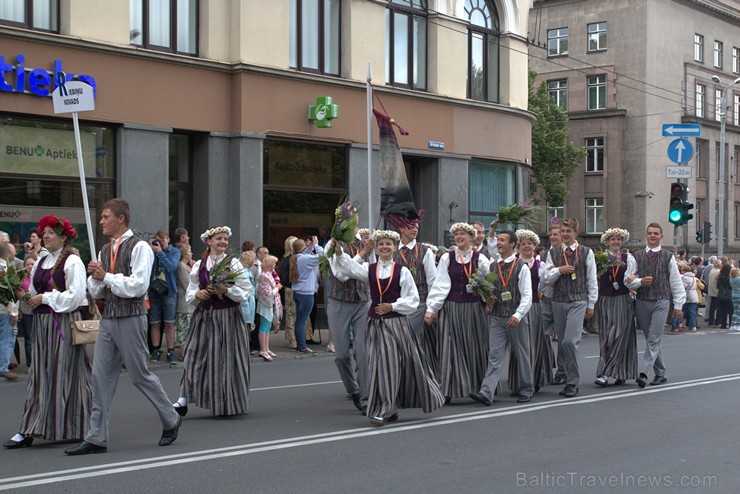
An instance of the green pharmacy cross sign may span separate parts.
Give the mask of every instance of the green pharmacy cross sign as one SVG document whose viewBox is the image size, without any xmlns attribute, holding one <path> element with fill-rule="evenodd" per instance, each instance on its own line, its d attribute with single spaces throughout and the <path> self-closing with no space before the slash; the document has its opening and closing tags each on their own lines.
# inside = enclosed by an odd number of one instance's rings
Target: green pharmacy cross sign
<svg viewBox="0 0 740 494">
<path fill-rule="evenodd" d="M 309 121 L 315 121 L 318 128 L 332 128 L 332 120 L 338 118 L 339 109 L 338 105 L 333 104 L 333 98 L 329 96 L 324 96 L 322 97 L 318 97 L 315 105 L 310 105 L 309 108 L 308 115 Z"/>
</svg>

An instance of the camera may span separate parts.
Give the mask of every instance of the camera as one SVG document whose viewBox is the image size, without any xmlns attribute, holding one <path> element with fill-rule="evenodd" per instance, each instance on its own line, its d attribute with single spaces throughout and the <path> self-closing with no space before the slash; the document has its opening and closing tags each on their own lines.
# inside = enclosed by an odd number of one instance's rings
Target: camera
<svg viewBox="0 0 740 494">
<path fill-rule="evenodd" d="M 150 241 L 152 242 L 150 243 L 155 246 L 161 246 L 161 245 L 160 241 L 155 239 L 155 240 Z"/>
</svg>

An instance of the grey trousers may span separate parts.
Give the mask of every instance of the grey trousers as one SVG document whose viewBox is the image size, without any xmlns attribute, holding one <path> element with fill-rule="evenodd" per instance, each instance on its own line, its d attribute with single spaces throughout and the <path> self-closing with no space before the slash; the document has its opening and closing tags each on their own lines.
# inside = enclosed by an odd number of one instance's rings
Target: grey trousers
<svg viewBox="0 0 740 494">
<path fill-rule="evenodd" d="M 131 382 L 154 406 L 159 416 L 164 430 L 169 430 L 176 426 L 179 418 L 170 400 L 161 385 L 159 378 L 148 370 L 148 359 L 149 355 L 147 340 L 148 334 L 147 315 L 122 318 L 101 319 L 99 333 L 96 339 L 92 375 L 92 410 L 89 430 L 85 440 L 99 446 L 107 446 L 109 429 L 109 408 L 114 396 L 121 371 L 121 364 L 125 365 Z"/>
<path fill-rule="evenodd" d="M 332 298 L 327 298 L 326 305 L 327 318 L 332 341 L 335 347 L 335 362 L 346 391 L 349 394 L 361 393 L 362 402 L 366 404 L 369 390 L 368 369 L 368 363 L 365 343 L 367 327 L 367 317 L 370 301 L 357 303 L 340 301 Z M 354 337 L 353 342 L 357 367 L 357 373 L 355 373 L 352 363 L 353 359 L 350 350 L 350 326 Z"/>
<path fill-rule="evenodd" d="M 664 377 L 666 372 L 664 362 L 662 357 L 661 342 L 665 324 L 668 316 L 670 301 L 666 300 L 650 301 L 637 299 L 636 304 L 636 315 L 639 326 L 642 330 L 646 340 L 647 346 L 644 354 L 643 363 L 643 373 L 649 375 L 651 368 L 654 372 L 655 376 Z"/>
<path fill-rule="evenodd" d="M 562 362 L 565 373 L 566 384 L 579 386 L 580 381 L 580 376 L 577 358 L 577 350 L 580 343 L 584 319 L 587 306 L 587 301 L 565 302 L 557 302 L 553 301 L 552 304 L 555 329 L 558 339 L 558 359 L 562 358 Z"/>
<path fill-rule="evenodd" d="M 488 316 L 489 334 L 489 348 L 488 363 L 483 381 L 479 392 L 493 402 L 494 395 L 507 354 L 507 348 L 509 343 L 516 357 L 518 376 L 518 390 L 521 396 L 531 397 L 534 392 L 530 359 L 530 347 L 528 323 L 527 317 L 520 321 L 516 328 L 509 328 L 507 324 L 509 317 Z"/>
<path fill-rule="evenodd" d="M 542 297 L 540 302 L 543 324 L 543 330 L 547 336 L 551 332 L 549 331 L 554 330 L 554 322 L 552 310 L 552 299 L 548 297 Z M 565 378 L 566 373 L 563 366 L 562 357 L 562 353 L 558 350 L 556 358 L 557 367 L 555 377 L 560 377 Z"/>
</svg>

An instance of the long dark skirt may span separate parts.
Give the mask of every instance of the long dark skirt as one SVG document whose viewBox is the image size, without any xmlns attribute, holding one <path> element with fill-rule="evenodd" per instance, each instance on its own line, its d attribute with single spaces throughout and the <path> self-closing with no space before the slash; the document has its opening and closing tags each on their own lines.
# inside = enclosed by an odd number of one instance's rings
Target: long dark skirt
<svg viewBox="0 0 740 494">
<path fill-rule="evenodd" d="M 440 334 L 438 342 L 439 378 L 441 389 L 445 397 L 467 397 L 472 393 L 478 393 L 484 377 L 488 361 L 489 341 L 489 330 L 483 304 L 446 301 L 439 314 L 439 322 Z"/>
<path fill-rule="evenodd" d="M 223 309 L 196 309 L 192 316 L 190 330 L 184 344 L 185 355 L 183 376 L 180 393 L 193 405 L 210 410 L 212 416 L 236 415 L 246 412 L 249 407 L 249 375 L 250 371 L 248 338 L 246 326 L 239 306 Z"/>
<path fill-rule="evenodd" d="M 555 355 L 551 343 L 550 337 L 544 332 L 541 308 L 539 303 L 533 303 L 527 317 L 529 322 L 530 360 L 532 371 L 533 384 L 535 391 L 547 384 L 552 384 L 553 378 L 553 370 L 556 366 Z M 518 391 L 518 378 L 515 353 L 510 352 L 509 371 L 508 375 L 509 381 L 509 390 Z"/>
<path fill-rule="evenodd" d="M 25 436 L 32 436 L 54 441 L 83 438 L 89 428 L 92 394 L 91 381 L 92 367 L 84 346 L 72 345 L 71 320 L 80 320 L 80 313 L 72 313 L 57 313 L 55 317 L 64 336 L 62 341 L 51 314 L 38 314 L 33 317 L 33 340 L 31 364 L 28 376 L 24 411 L 19 432 Z"/>
<path fill-rule="evenodd" d="M 637 378 L 637 350 L 633 300 L 629 294 L 617 296 L 603 296 L 599 297 L 596 308 L 599 319 L 599 338 L 600 356 L 596 376 L 606 375 L 611 378 L 625 380 Z"/>
<path fill-rule="evenodd" d="M 368 365 L 370 386 L 369 391 L 367 416 L 372 417 L 380 416 L 386 418 L 395 414 L 400 408 L 421 408 L 423 412 L 429 413 L 443 405 L 444 398 L 416 336 L 410 327 L 406 317 L 379 319 L 369 318 L 366 339 L 366 349 L 368 356 Z"/>
</svg>

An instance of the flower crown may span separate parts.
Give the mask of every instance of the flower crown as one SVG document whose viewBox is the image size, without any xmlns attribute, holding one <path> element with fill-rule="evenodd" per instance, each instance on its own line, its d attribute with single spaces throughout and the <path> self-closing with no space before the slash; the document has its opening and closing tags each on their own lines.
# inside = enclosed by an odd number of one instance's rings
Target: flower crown
<svg viewBox="0 0 740 494">
<path fill-rule="evenodd" d="M 357 230 L 357 235 L 361 238 L 365 235 L 369 234 L 370 233 L 370 229 L 368 228 L 361 228 Z"/>
<path fill-rule="evenodd" d="M 600 242 L 605 245 L 607 244 L 609 238 L 613 236 L 619 236 L 622 238 L 623 242 L 627 242 L 630 238 L 630 234 L 628 230 L 620 228 L 610 228 L 601 235 Z"/>
<path fill-rule="evenodd" d="M 229 238 L 232 234 L 231 229 L 227 226 L 218 226 L 220 227 L 215 227 L 207 230 L 203 233 L 202 233 L 200 237 L 203 242 L 205 242 L 210 238 L 217 234 L 222 233 L 226 233 Z"/>
<path fill-rule="evenodd" d="M 435 245 L 430 243 L 424 242 L 422 242 L 422 245 L 426 246 L 428 248 L 435 254 L 437 253 L 438 249 L 439 248 Z"/>
<path fill-rule="evenodd" d="M 530 230 L 522 229 L 518 229 L 515 233 L 518 242 L 525 240 L 529 240 L 533 242 L 535 246 L 540 244 L 540 239 L 538 235 L 534 232 Z"/>
<path fill-rule="evenodd" d="M 58 235 L 62 236 L 63 235 L 70 239 L 75 239 L 78 237 L 78 233 L 69 221 L 65 219 L 51 215 L 48 215 L 41 218 L 39 222 L 39 228 L 42 232 L 48 226 Z"/>
<path fill-rule="evenodd" d="M 397 243 L 400 241 L 400 236 L 397 232 L 389 230 L 375 230 L 372 235 L 372 239 L 377 242 L 382 239 L 390 239 Z"/>
<path fill-rule="evenodd" d="M 454 224 L 450 227 L 449 231 L 453 236 L 457 230 L 462 230 L 471 235 L 476 236 L 477 232 L 473 226 L 467 223 L 459 222 Z"/>
</svg>

